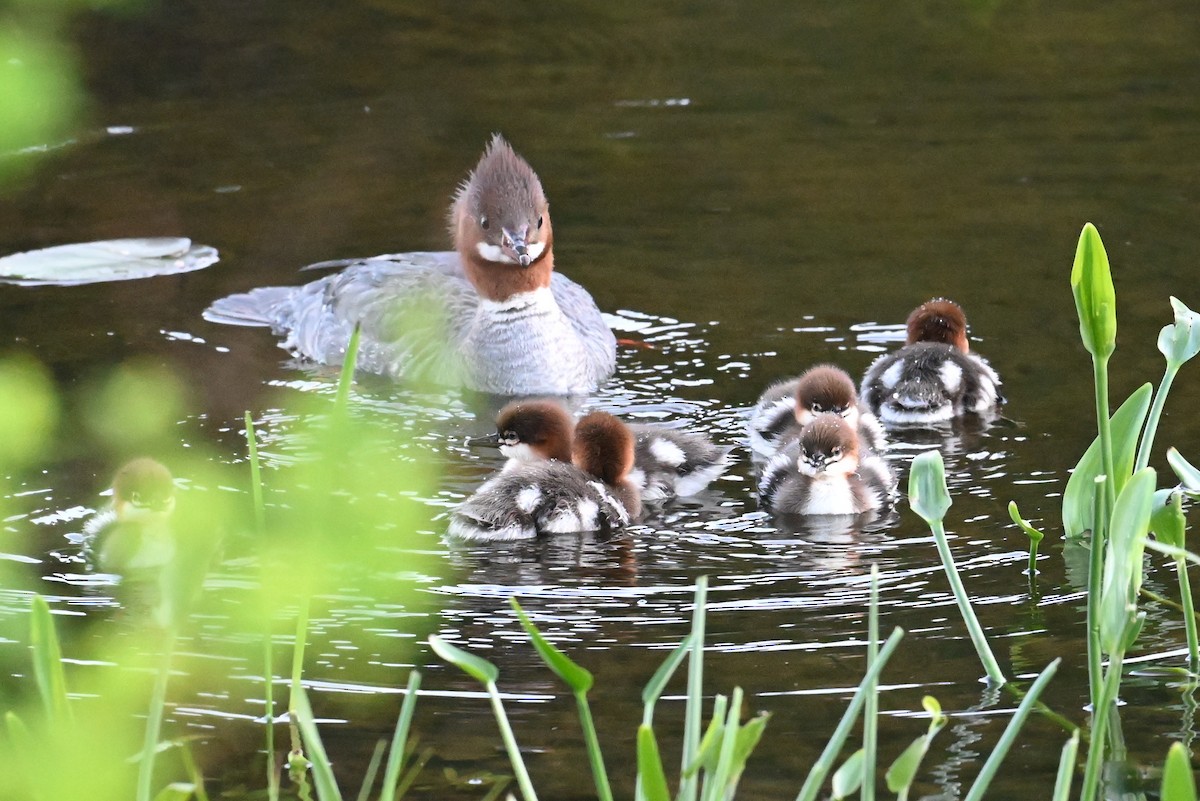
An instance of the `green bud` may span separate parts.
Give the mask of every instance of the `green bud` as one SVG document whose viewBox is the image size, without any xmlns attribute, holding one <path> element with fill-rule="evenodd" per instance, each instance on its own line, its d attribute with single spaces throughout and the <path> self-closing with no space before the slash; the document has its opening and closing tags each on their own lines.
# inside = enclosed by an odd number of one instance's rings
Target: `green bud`
<svg viewBox="0 0 1200 801">
<path fill-rule="evenodd" d="M 1116 348 L 1116 312 L 1115 293 L 1108 258 L 1099 234 L 1091 223 L 1086 223 L 1080 236 L 1071 275 L 1071 284 L 1079 318 L 1081 336 L 1084 346 L 1095 357 L 1106 360 Z"/>
</svg>

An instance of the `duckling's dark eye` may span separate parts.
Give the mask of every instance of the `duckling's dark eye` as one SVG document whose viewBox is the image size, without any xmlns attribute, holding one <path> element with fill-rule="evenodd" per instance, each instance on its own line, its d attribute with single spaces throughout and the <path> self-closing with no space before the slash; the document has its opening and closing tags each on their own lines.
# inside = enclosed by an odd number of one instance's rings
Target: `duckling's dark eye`
<svg viewBox="0 0 1200 801">
<path fill-rule="evenodd" d="M 840 447 L 836 447 L 831 450 L 831 457 L 835 460 L 840 459 L 843 453 L 843 449 Z"/>
<path fill-rule="evenodd" d="M 489 219 L 485 216 L 480 216 L 479 223 L 482 229 L 487 230 L 489 227 Z"/>
<path fill-rule="evenodd" d="M 818 402 L 812 402 L 812 411 L 817 413 L 824 412 L 823 405 Z"/>
<path fill-rule="evenodd" d="M 543 216 L 539 215 L 537 222 L 537 228 L 539 229 L 542 227 L 543 223 Z"/>
</svg>

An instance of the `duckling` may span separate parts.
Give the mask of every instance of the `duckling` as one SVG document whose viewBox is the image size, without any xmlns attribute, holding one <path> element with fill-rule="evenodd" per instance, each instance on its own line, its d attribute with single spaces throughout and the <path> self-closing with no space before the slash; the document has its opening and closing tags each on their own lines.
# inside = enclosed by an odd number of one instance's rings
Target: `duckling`
<svg viewBox="0 0 1200 801">
<path fill-rule="evenodd" d="M 901 424 L 919 424 L 943 422 L 968 413 L 985 414 L 1005 401 L 1000 393 L 1001 379 L 986 360 L 970 351 L 967 335 L 967 321 L 961 307 L 949 299 L 937 298 L 924 303 L 912 312 L 907 321 L 907 341 L 905 346 L 895 352 L 878 357 L 869 367 L 862 381 L 861 396 L 864 403 L 886 423 Z"/>
<path fill-rule="evenodd" d="M 731 448 L 716 446 L 702 434 L 645 424 L 626 424 L 635 437 L 634 467 L 628 478 L 638 487 L 642 501 L 659 501 L 699 493 L 729 467 Z M 497 447 L 508 459 L 504 469 L 512 469 L 523 463 L 550 459 L 569 462 L 574 425 L 570 415 L 560 402 L 552 399 L 533 399 L 510 402 L 497 413 L 497 433 L 468 440 L 468 444 Z"/>
<path fill-rule="evenodd" d="M 886 461 L 860 444 L 855 428 L 839 415 L 824 413 L 817 416 L 795 437 L 785 442 L 767 463 L 760 478 L 758 492 L 762 506 L 773 513 L 811 515 L 853 515 L 876 510 L 891 502 L 896 480 Z"/>
<path fill-rule="evenodd" d="M 549 208 L 542 184 L 530 165 L 497 133 L 456 196 L 449 212 L 454 251 L 403 253 L 310 265 L 314 268 L 341 267 L 343 271 L 298 287 L 263 287 L 217 300 L 203 313 L 207 321 L 269 328 L 286 337 L 280 347 L 317 363 L 341 365 L 354 327 L 362 329 L 357 368 L 395 378 L 415 377 L 499 395 L 577 395 L 594 391 L 615 369 L 616 339 L 587 290 L 554 270 L 553 237 Z"/>
<path fill-rule="evenodd" d="M 161 567 L 171 560 L 177 548 L 170 521 L 176 502 L 174 482 L 170 470 L 152 458 L 144 457 L 130 461 L 118 470 L 112 483 L 112 501 L 108 507 L 89 520 L 83 531 L 90 540 L 89 550 L 96 555 L 101 570 L 117 572 Z"/>
<path fill-rule="evenodd" d="M 751 412 L 748 425 L 750 446 L 754 453 L 768 457 L 775 453 L 783 443 L 793 438 L 818 414 L 829 412 L 842 416 L 857 431 L 860 441 L 877 453 L 886 448 L 886 439 L 882 425 L 874 415 L 860 405 L 855 386 L 849 374 L 833 364 L 818 364 L 797 377 L 776 382 L 765 390 Z"/>
<path fill-rule="evenodd" d="M 494 475 L 451 514 L 448 534 L 466 540 L 520 540 L 555 534 L 587 532 L 611 533 L 636 520 L 642 511 L 637 488 L 628 480 L 633 464 L 634 440 L 628 428 L 616 418 L 603 412 L 594 412 L 581 419 L 575 427 L 571 462 L 554 459 L 519 463 Z"/>
</svg>

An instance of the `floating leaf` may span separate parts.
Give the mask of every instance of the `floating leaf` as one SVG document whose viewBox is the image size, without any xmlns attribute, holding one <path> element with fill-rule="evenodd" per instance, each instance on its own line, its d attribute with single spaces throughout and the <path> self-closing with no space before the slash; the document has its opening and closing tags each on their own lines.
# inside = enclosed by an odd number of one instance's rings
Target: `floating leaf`
<svg viewBox="0 0 1200 801">
<path fill-rule="evenodd" d="M 1170 301 L 1175 314 L 1175 322 L 1171 325 L 1166 326 L 1161 330 L 1158 340 L 1158 347 L 1169 363 L 1178 366 L 1193 358 L 1200 350 L 1200 315 L 1190 309 L 1175 297 L 1171 297 Z"/>
<path fill-rule="evenodd" d="M 1095 478 L 1104 472 L 1100 443 L 1097 437 L 1080 460 L 1068 481 L 1063 497 L 1063 512 L 1064 534 L 1069 538 L 1078 537 L 1093 528 Z M 1138 438 L 1151 402 L 1152 387 L 1148 382 L 1131 394 L 1111 417 L 1111 428 L 1114 469 L 1115 491 L 1119 493 L 1132 472 Z"/>
<path fill-rule="evenodd" d="M 1086 223 L 1081 233 L 1071 274 L 1071 285 L 1079 317 L 1081 338 L 1085 347 L 1094 357 L 1105 359 L 1115 350 L 1117 324 L 1115 294 L 1108 257 L 1098 232 L 1091 223 Z"/>
<path fill-rule="evenodd" d="M 1188 752 L 1186 748 L 1182 743 L 1176 742 L 1171 745 L 1164 766 L 1160 797 L 1162 801 L 1196 801 L 1197 795 Z"/>
<path fill-rule="evenodd" d="M 136 279 L 195 271 L 209 266 L 219 260 L 216 248 L 195 244 L 188 238 L 170 238 L 119 239 L 64 245 L 14 254 L 0 259 L 0 280 L 22 286 L 51 285 L 63 286 Z"/>
</svg>

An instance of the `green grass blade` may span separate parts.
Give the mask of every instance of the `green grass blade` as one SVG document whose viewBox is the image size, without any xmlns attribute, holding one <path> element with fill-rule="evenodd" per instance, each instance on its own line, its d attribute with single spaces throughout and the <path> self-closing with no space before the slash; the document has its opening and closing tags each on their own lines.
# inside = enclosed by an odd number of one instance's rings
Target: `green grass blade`
<svg viewBox="0 0 1200 801">
<path fill-rule="evenodd" d="M 1094 482 L 1096 477 L 1105 473 L 1101 443 L 1098 436 L 1087 449 L 1069 478 L 1063 494 L 1062 511 L 1065 536 L 1073 538 L 1093 529 L 1094 510 L 1093 505 Z M 1152 386 L 1148 382 L 1133 392 L 1111 417 L 1111 428 L 1114 468 L 1114 491 L 1118 493 L 1133 470 L 1139 436 L 1151 403 Z"/>
<path fill-rule="evenodd" d="M 1036 703 L 1038 698 L 1046 685 L 1057 671 L 1062 659 L 1055 659 L 1042 672 L 1034 682 L 1006 727 L 1004 732 L 988 757 L 964 801 L 982 801 L 991 782 Z"/>
<path fill-rule="evenodd" d="M 369 801 L 370 796 L 370 792 L 374 785 L 378 770 L 382 761 L 384 752 L 387 747 L 387 740 L 381 739 L 377 741 L 366 770 L 364 776 L 356 801 Z"/>
<path fill-rule="evenodd" d="M 585 693 L 592 687 L 594 679 L 590 672 L 570 659 L 567 655 L 547 640 L 530 620 L 514 596 L 510 602 L 522 626 L 530 637 L 536 651 L 548 667 L 565 682 L 574 693 Z"/>
<path fill-rule="evenodd" d="M 877 661 L 867 669 L 866 674 L 856 690 L 844 714 L 822 753 L 811 769 L 797 797 L 797 801 L 814 801 L 825 779 L 832 767 L 833 761 L 842 748 L 865 702 L 867 687 L 877 680 L 890 657 L 904 635 L 903 629 L 896 627 L 881 649 Z"/>
<path fill-rule="evenodd" d="M 864 711 L 862 773 L 860 783 L 862 789 L 861 801 L 874 801 L 875 796 L 879 698 L 877 687 L 873 683 L 869 689 Z M 877 657 L 879 645 L 879 573 L 877 564 L 871 565 L 868 617 L 867 655 L 866 664 L 868 669 Z"/>
<path fill-rule="evenodd" d="M 740 713 L 742 707 L 743 693 L 740 687 L 736 687 L 732 694 L 722 730 L 715 769 L 705 776 L 703 798 L 707 801 L 719 801 L 731 797 L 731 786 L 737 783 L 733 771 L 733 766 L 735 757 Z"/>
<path fill-rule="evenodd" d="M 136 798 L 140 801 L 150 801 L 155 761 L 158 750 L 162 722 L 165 710 L 166 694 L 170 673 L 170 664 L 176 638 L 174 631 L 168 631 L 161 662 L 152 691 L 138 769 L 137 792 Z"/>
<path fill-rule="evenodd" d="M 684 768 L 683 775 L 689 777 L 696 775 L 702 768 L 710 771 L 715 769 L 724 731 L 724 721 L 728 708 L 728 697 L 719 694 L 715 696 L 712 717 L 702 739 L 694 761 Z"/>
<path fill-rule="evenodd" d="M 700 576 L 696 582 L 692 627 L 683 744 L 681 760 L 681 773 L 695 758 L 700 746 L 703 711 L 703 666 L 706 614 L 707 576 Z M 681 777 L 678 798 L 682 801 L 693 801 L 697 797 L 698 787 L 697 777 Z"/>
<path fill-rule="evenodd" d="M 659 667 L 648 682 L 642 693 L 643 711 L 643 724 L 652 726 L 653 709 L 671 678 L 691 649 L 692 637 L 690 632 Z"/>
<path fill-rule="evenodd" d="M 34 675 L 48 720 L 66 723 L 71 722 L 71 711 L 68 699 L 60 645 L 53 619 L 46 601 L 41 595 L 34 595 L 32 601 L 30 629 Z"/>
<path fill-rule="evenodd" d="M 344 415 L 348 408 L 350 392 L 354 377 L 361 336 L 361 325 L 355 325 L 348 344 L 337 386 L 335 406 L 337 415 Z"/>
<path fill-rule="evenodd" d="M 405 696 L 393 735 L 385 769 L 380 801 L 393 801 L 397 796 L 397 787 L 404 761 L 408 735 L 417 700 L 421 679 L 420 673 L 414 670 L 410 672 Z"/>
<path fill-rule="evenodd" d="M 1197 797 L 1194 778 L 1191 767 L 1188 751 L 1182 743 L 1176 742 L 1171 745 L 1164 766 L 1160 797 L 1161 801 L 1196 801 Z"/>
<path fill-rule="evenodd" d="M 861 788 L 864 776 L 864 750 L 860 748 L 851 755 L 835 772 L 831 780 L 833 798 L 839 800 L 844 799 Z"/>
<path fill-rule="evenodd" d="M 499 669 L 489 662 L 452 645 L 438 635 L 430 635 L 429 643 L 436 654 L 440 657 L 474 678 L 482 684 L 494 683 L 499 678 Z"/>
<path fill-rule="evenodd" d="M 643 724 L 639 726 L 637 738 L 638 796 L 646 801 L 672 801 L 659 751 L 652 727 Z"/>
<path fill-rule="evenodd" d="M 311 766 L 314 784 L 320 801 L 341 801 L 342 797 L 317 727 L 306 692 L 301 686 L 293 690 L 292 704 Z"/>
<path fill-rule="evenodd" d="M 1053 797 L 1053 801 L 1070 801 L 1070 794 L 1072 782 L 1076 766 L 1076 761 L 1080 737 L 1080 732 L 1077 728 L 1064 745 L 1061 754 Z"/>
</svg>

